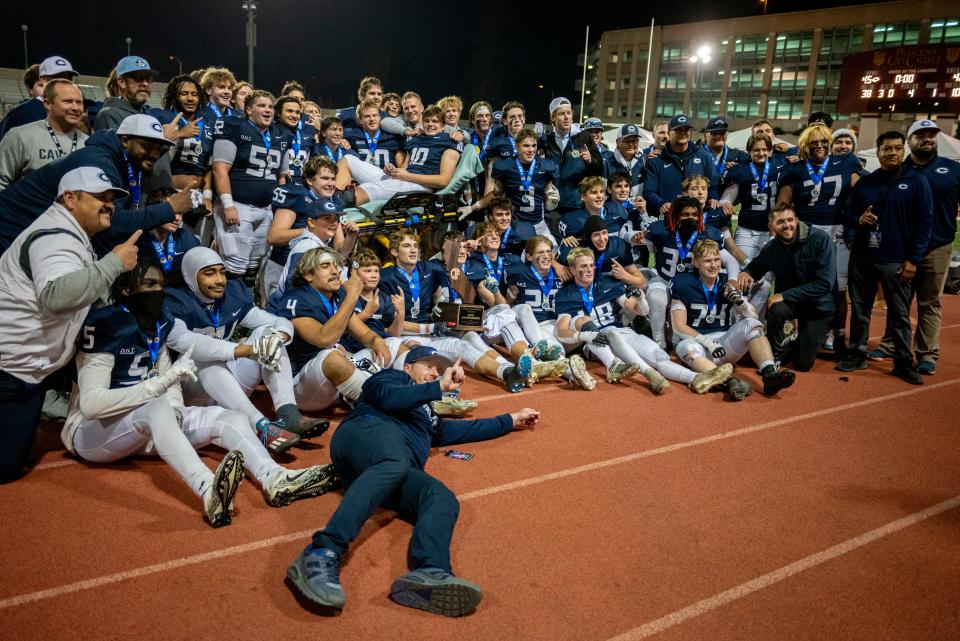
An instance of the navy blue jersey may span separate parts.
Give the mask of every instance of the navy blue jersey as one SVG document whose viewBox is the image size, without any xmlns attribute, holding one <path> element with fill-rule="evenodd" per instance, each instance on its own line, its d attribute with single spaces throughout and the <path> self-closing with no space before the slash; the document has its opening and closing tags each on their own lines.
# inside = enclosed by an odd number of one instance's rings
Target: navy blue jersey
<svg viewBox="0 0 960 641">
<path fill-rule="evenodd" d="M 771 208 L 776 202 L 779 172 L 787 162 L 782 156 L 775 156 L 768 159 L 767 163 L 759 166 L 751 161 L 731 168 L 727 173 L 725 179 L 725 185 L 737 184 L 739 193 L 733 205 L 741 205 L 738 218 L 738 225 L 756 231 L 766 231 L 768 227 L 768 215 Z M 756 170 L 756 179 L 752 172 Z M 760 183 L 764 185 L 761 190 Z"/>
<path fill-rule="evenodd" d="M 556 319 L 555 300 L 562 283 L 551 267 L 547 275 L 543 276 L 529 263 L 516 261 L 507 267 L 506 282 L 507 287 L 517 287 L 517 298 L 514 304 L 526 304 L 530 306 L 537 321 L 541 322 Z"/>
<path fill-rule="evenodd" d="M 460 153 L 463 147 L 461 143 L 453 141 L 448 134 L 443 132 L 434 136 L 421 135 L 410 138 L 406 143 L 406 149 L 409 160 L 406 169 L 411 173 L 421 175 L 436 175 L 440 174 L 441 159 L 446 150 L 451 149 Z"/>
<path fill-rule="evenodd" d="M 512 254 L 516 256 L 521 256 L 525 249 L 525 244 L 527 240 L 538 233 L 533 224 L 527 221 L 521 221 L 513 220 L 509 228 L 501 234 L 500 252 Z M 474 232 L 476 227 L 476 223 L 471 223 L 464 231 L 464 237 L 471 240 L 474 236 Z"/>
<path fill-rule="evenodd" d="M 380 129 L 372 135 L 359 128 L 352 128 L 344 130 L 344 137 L 350 144 L 352 149 L 366 162 L 376 165 L 382 169 L 388 164 L 397 164 L 397 153 L 403 151 L 405 144 L 405 139 L 401 136 L 388 133 Z"/>
<path fill-rule="evenodd" d="M 341 212 L 345 206 L 342 200 L 336 195 L 328 199 L 319 196 L 309 188 L 298 182 L 293 182 L 278 187 L 274 190 L 271 205 L 274 212 L 280 209 L 287 209 L 293 211 L 296 216 L 290 229 L 305 229 L 307 224 L 307 215 L 309 206 L 313 203 L 319 201 L 326 201 L 324 206 Z M 289 245 L 272 246 L 269 256 L 270 260 L 280 265 L 285 265 L 290 251 Z"/>
<path fill-rule="evenodd" d="M 532 175 L 528 187 L 524 186 L 517 166 L 518 162 L 513 158 L 502 159 L 494 162 L 492 172 L 493 179 L 501 184 L 505 194 L 510 200 L 513 206 L 514 219 L 535 224 L 541 222 L 544 217 L 544 194 L 547 182 L 554 182 L 558 169 L 554 161 L 537 157 L 533 161 Z M 521 166 L 524 174 L 528 175 L 531 171 L 531 165 Z"/>
<path fill-rule="evenodd" d="M 733 323 L 731 316 L 734 307 L 727 299 L 724 292 L 727 281 L 726 274 L 720 274 L 714 288 L 705 291 L 706 286 L 696 273 L 689 272 L 676 275 L 671 284 L 671 298 L 682 301 L 687 311 L 687 325 L 701 334 L 707 334 L 727 331 Z"/>
<path fill-rule="evenodd" d="M 568 282 L 558 291 L 555 301 L 556 316 L 567 314 L 574 318 L 581 316 L 590 316 L 600 329 L 611 327 L 622 327 L 619 318 L 620 306 L 618 299 L 625 294 L 625 288 L 622 282 L 608 276 L 601 276 L 599 280 L 595 280 L 590 288 L 582 289 L 573 281 Z"/>
<path fill-rule="evenodd" d="M 171 162 L 171 175 L 179 175 L 202 176 L 209 170 L 213 141 L 214 123 L 204 119 L 197 122 L 200 132 L 196 137 L 177 140 Z M 179 124 L 181 129 L 189 124 L 182 117 Z M 160 122 L 168 122 L 173 118 L 171 117 Z"/>
<path fill-rule="evenodd" d="M 647 231 L 646 240 L 652 243 L 656 249 L 655 256 L 655 264 L 657 273 L 666 281 L 671 281 L 678 271 L 688 271 L 692 270 L 692 251 L 687 251 L 682 262 L 685 268 L 678 270 L 678 262 L 680 262 L 680 251 L 677 246 L 677 239 L 676 232 L 670 232 L 666 225 L 666 221 L 658 220 L 651 224 Z M 697 238 L 692 243 L 690 238 L 683 244 L 685 248 L 688 242 L 691 249 L 698 240 L 708 239 L 713 240 L 723 249 L 723 241 L 720 231 L 712 227 L 706 227 L 704 231 L 697 234 Z"/>
<path fill-rule="evenodd" d="M 701 144 L 701 148 L 707 152 L 713 159 L 713 165 L 716 173 L 720 178 L 722 184 L 727 171 L 726 165 L 731 162 L 737 163 L 738 165 L 750 161 L 750 156 L 745 151 L 724 145 L 722 152 L 716 153 L 706 144 Z"/>
<path fill-rule="evenodd" d="M 391 297 L 385 292 L 381 290 L 377 290 L 374 294 L 378 296 L 378 307 L 374 313 L 364 321 L 364 324 L 382 338 L 386 338 L 390 336 L 386 330 L 396 320 L 396 309 L 393 304 Z M 355 314 L 359 315 L 365 308 L 368 301 L 361 296 L 358 299 L 354 309 Z"/>
<path fill-rule="evenodd" d="M 205 121 L 209 127 L 214 128 L 217 121 L 232 117 L 243 119 L 243 113 L 230 107 L 223 109 L 219 108 L 211 102 L 206 105 L 201 113 Z"/>
<path fill-rule="evenodd" d="M 251 291 L 239 280 L 228 280 L 223 298 L 214 304 L 208 305 L 202 302 L 186 287 L 167 288 L 164 309 L 172 318 L 182 321 L 190 331 L 223 339 L 230 340 L 240 322 L 255 307 Z"/>
<path fill-rule="evenodd" d="M 465 277 L 475 286 L 489 277 L 495 278 L 503 287 L 508 268 L 518 259 L 510 253 L 499 254 L 497 260 L 492 260 L 479 251 L 469 255 L 463 269 Z"/>
<path fill-rule="evenodd" d="M 703 213 L 704 219 L 704 223 L 706 227 L 713 228 L 719 231 L 725 227 L 729 227 L 732 220 L 732 216 L 727 216 L 722 207 L 712 208 L 706 208 L 706 205 Z"/>
<path fill-rule="evenodd" d="M 214 135 L 215 142 L 222 139 L 235 145 L 236 153 L 229 174 L 229 179 L 233 197 L 236 202 L 261 207 L 269 205 L 278 182 L 279 171 L 283 163 L 283 158 L 289 148 L 291 136 L 287 128 L 274 124 L 263 133 L 247 119 L 229 118 L 218 121 Z M 270 140 L 267 145 L 267 134 Z"/>
<path fill-rule="evenodd" d="M 148 337 L 140 328 L 134 316 L 116 304 L 91 310 L 84 322 L 82 331 L 78 341 L 78 347 L 81 352 L 93 354 L 103 353 L 114 355 L 114 363 L 110 379 L 110 389 L 133 386 L 145 379 L 154 367 L 148 344 L 154 337 Z M 164 344 L 173 326 L 173 319 L 164 313 L 159 321 L 158 348 Z"/>
<path fill-rule="evenodd" d="M 405 320 L 410 322 L 429 323 L 430 319 L 434 293 L 441 288 L 449 288 L 449 281 L 443 263 L 433 260 L 428 261 L 418 261 L 412 276 L 397 266 L 391 267 L 386 267 L 381 270 L 381 280 L 379 288 L 389 294 L 403 293 L 405 301 Z M 410 285 L 410 281 L 414 282 L 415 287 L 418 291 L 418 296 L 414 297 Z"/>
<path fill-rule="evenodd" d="M 623 267 L 635 264 L 632 247 L 619 237 L 609 236 L 607 245 L 601 253 L 589 240 L 582 244 L 594 252 L 597 274 L 606 274 L 612 271 L 614 259 Z M 573 248 L 561 244 L 559 259 L 563 264 L 567 264 L 567 256 Z"/>
<path fill-rule="evenodd" d="M 562 237 L 575 236 L 580 236 L 587 221 L 592 214 L 586 209 L 581 209 L 564 214 L 558 224 L 558 229 Z M 606 228 L 611 235 L 616 235 L 627 222 L 627 214 L 622 205 L 609 199 L 598 214 L 606 223 Z"/>
<path fill-rule="evenodd" d="M 345 294 L 343 288 L 329 299 L 309 285 L 302 285 L 286 292 L 278 307 L 277 315 L 292 321 L 297 318 L 311 318 L 325 325 L 339 308 Z M 298 373 L 307 363 L 326 348 L 316 346 L 302 339 L 297 332 L 287 348 L 294 374 Z M 349 352 L 354 353 L 364 348 L 349 332 L 344 332 L 338 342 Z"/>
<path fill-rule="evenodd" d="M 862 167 L 855 155 L 851 154 L 844 156 L 829 156 L 825 159 L 826 167 L 819 183 L 815 185 L 806 162 L 802 160 L 783 167 L 778 178 L 778 183 L 781 187 L 788 186 L 793 189 L 792 202 L 799 220 L 808 224 L 823 225 L 839 225 L 850 194 L 852 175 L 859 174 Z M 815 176 L 821 167 L 810 164 Z"/>
<path fill-rule="evenodd" d="M 190 230 L 181 228 L 168 235 L 167 239 L 161 243 L 152 232 L 144 233 L 139 239 L 137 244 L 140 255 L 150 257 L 152 264 L 163 269 L 166 287 L 177 287 L 182 281 L 181 265 L 184 254 L 191 249 L 200 245 L 200 243 Z"/>
<path fill-rule="evenodd" d="M 283 127 L 290 135 L 290 144 L 287 152 L 289 169 L 294 182 L 300 182 L 305 164 L 314 153 L 315 139 L 316 130 L 310 125 L 305 123 L 301 120 L 295 128 Z"/>
<path fill-rule="evenodd" d="M 336 112 L 336 117 L 341 120 L 342 125 L 344 129 L 351 128 L 358 128 L 360 125 L 357 120 L 357 106 L 340 108 Z M 382 111 L 380 113 L 381 120 L 385 118 L 391 117 L 389 113 Z"/>
</svg>

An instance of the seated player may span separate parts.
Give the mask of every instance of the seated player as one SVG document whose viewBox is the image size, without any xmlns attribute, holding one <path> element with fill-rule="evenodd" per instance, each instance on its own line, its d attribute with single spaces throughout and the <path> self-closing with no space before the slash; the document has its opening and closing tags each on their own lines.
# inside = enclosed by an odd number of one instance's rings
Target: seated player
<svg viewBox="0 0 960 641">
<path fill-rule="evenodd" d="M 618 236 L 628 242 L 638 233 L 646 230 L 656 219 L 648 214 L 646 210 L 646 202 L 639 194 L 632 196 L 631 177 L 628 173 L 612 173 L 608 178 L 608 184 L 607 189 L 610 201 L 620 204 L 626 213 L 627 221 L 620 230 Z M 645 244 L 631 246 L 635 263 L 642 267 L 647 267 L 649 263 L 649 250 Z"/>
<path fill-rule="evenodd" d="M 184 253 L 201 244 L 191 231 L 182 227 L 182 214 L 174 212 L 174 221 L 157 227 L 142 235 L 137 243 L 141 255 L 148 256 L 163 272 L 166 287 L 176 287 L 182 283 L 181 264 Z M 148 206 L 166 201 L 177 192 L 169 187 L 160 187 L 149 194 L 147 201 Z"/>
<path fill-rule="evenodd" d="M 337 188 L 343 190 L 349 187 L 351 182 L 351 157 L 383 169 L 391 165 L 396 166 L 402 165 L 405 160 L 404 145 L 406 140 L 401 136 L 389 133 L 381 129 L 381 113 L 378 104 L 372 101 L 363 101 L 356 110 L 358 121 L 356 128 L 345 128 L 344 137 L 358 156 L 348 154 L 338 159 Z"/>
<path fill-rule="evenodd" d="M 710 208 L 708 201 L 710 186 L 708 181 L 704 176 L 692 175 L 684 179 L 683 183 L 684 195 L 695 198 L 700 202 L 703 212 L 704 226 L 718 230 L 723 241 L 723 247 L 741 264 L 745 264 L 746 256 L 736 245 L 730 232 L 730 218 L 733 210 L 725 208 L 720 206 Z"/>
<path fill-rule="evenodd" d="M 67 450 L 85 460 L 97 463 L 110 463 L 132 455 L 155 454 L 165 460 L 202 501 L 205 518 L 215 528 L 231 523 L 230 505 L 241 482 L 244 468 L 259 482 L 269 505 L 280 506 L 328 491 L 334 482 L 332 465 L 316 466 L 299 471 L 287 470 L 273 462 L 265 448 L 250 430 L 247 420 L 241 413 L 217 407 L 184 406 L 179 381 L 195 378 L 196 366 L 191 357 L 191 347 L 172 365 L 166 342 L 174 320 L 163 312 L 163 272 L 142 256 L 133 270 L 120 275 L 113 287 L 113 304 L 93 310 L 85 320 L 77 358 L 78 380 L 73 396 L 74 402 L 60 438 Z M 212 443 L 228 451 L 213 474 L 194 450 Z"/>
<path fill-rule="evenodd" d="M 171 348 L 182 353 L 192 346 L 198 365 L 198 382 L 186 386 L 185 394 L 190 404 L 205 405 L 214 404 L 242 412 L 270 451 L 278 454 L 302 440 L 321 434 L 330 424 L 325 420 L 304 419 L 297 408 L 289 362 L 284 345 L 289 343 L 293 335 L 293 327 L 289 321 L 270 314 L 255 306 L 250 293 L 241 283 L 227 279 L 223 260 L 210 248 L 197 247 L 187 252 L 181 265 L 185 287 L 169 289 L 163 306 L 174 320 L 168 341 Z M 249 397 L 262 380 L 270 391 L 278 419 L 272 423 L 250 402 Z M 230 342 L 239 326 L 253 331 L 243 343 Z"/>
<path fill-rule="evenodd" d="M 695 271 L 680 274 L 673 280 L 671 312 L 677 355 L 696 372 L 709 372 L 725 363 L 735 364 L 748 352 L 760 371 L 766 395 L 772 395 L 792 385 L 796 375 L 788 369 L 781 369 L 775 361 L 762 324 L 752 306 L 732 284 L 728 288 L 726 275 L 721 274 L 720 248 L 713 240 L 702 240 L 693 249 Z M 730 398 L 736 401 L 745 399 L 752 391 L 750 384 L 738 378 L 730 378 L 724 386 Z M 734 309 L 739 313 L 740 319 L 734 318 Z"/>
<path fill-rule="evenodd" d="M 513 263 L 507 267 L 505 298 L 512 304 L 517 322 L 528 344 L 533 346 L 533 357 L 540 361 L 557 361 L 566 352 L 556 335 L 557 314 L 553 305 L 561 283 L 553 266 L 554 258 L 554 248 L 549 238 L 542 236 L 534 236 L 527 241 L 525 249 L 526 261 Z M 595 388 L 596 382 L 589 373 L 581 356 L 572 353 L 568 359 L 568 369 L 563 376 L 573 384 L 589 391 Z"/>
<path fill-rule="evenodd" d="M 607 382 L 615 383 L 641 372 L 657 395 L 664 393 L 669 386 L 664 377 L 688 385 L 694 392 L 701 394 L 726 381 L 732 372 L 732 366 L 727 365 L 708 372 L 698 374 L 677 363 L 672 362 L 668 354 L 650 339 L 622 326 L 619 319 L 623 309 L 638 315 L 645 315 L 647 311 L 644 299 L 638 290 L 627 290 L 622 283 L 610 277 L 595 278 L 595 265 L 593 253 L 587 248 L 574 248 L 569 256 L 573 281 L 565 285 L 557 294 L 556 302 L 558 338 L 567 345 L 586 343 L 586 351 L 602 361 L 607 369 Z"/>
<path fill-rule="evenodd" d="M 390 295 L 379 289 L 382 262 L 372 250 L 364 248 L 356 251 L 352 257 L 353 269 L 358 273 L 363 284 L 363 289 L 354 308 L 357 318 L 378 335 L 385 339 L 389 337 L 401 337 L 404 319 L 404 299 L 401 293 Z"/>
<path fill-rule="evenodd" d="M 359 183 L 355 190 L 355 202 L 357 207 L 373 200 L 387 200 L 398 194 L 428 192 L 446 187 L 451 181 L 459 159 L 462 146 L 443 131 L 442 112 L 436 106 L 431 106 L 423 111 L 422 121 L 424 133 L 407 139 L 405 149 L 407 155 L 402 165 L 388 164 L 382 169 L 356 158 L 346 157 L 346 170 L 351 180 Z M 341 175 L 345 169 L 341 160 Z"/>
<path fill-rule="evenodd" d="M 565 262 L 570 250 L 570 245 L 587 247 L 592 250 L 596 258 L 597 276 L 608 274 L 634 288 L 645 289 L 647 285 L 646 280 L 638 267 L 634 264 L 633 253 L 630 246 L 620 238 L 609 233 L 607 223 L 598 216 L 591 216 L 580 231 L 580 239 L 566 240 L 564 245 L 561 249 L 561 261 Z"/>
<path fill-rule="evenodd" d="M 487 308 L 505 304 L 505 300 L 501 291 L 507 267 L 517 259 L 509 253 L 500 254 L 501 236 L 495 223 L 489 222 L 482 222 L 476 226 L 473 233 L 477 251 L 469 255 L 464 266 L 464 273 L 475 289 L 479 301 Z"/>
<path fill-rule="evenodd" d="M 609 233 L 614 236 L 618 235 L 627 221 L 627 214 L 621 205 L 607 199 L 606 182 L 601 176 L 587 176 L 580 181 L 579 188 L 583 208 L 565 214 L 558 224 L 559 230 L 566 244 L 580 235 L 584 225 L 590 217 L 598 217 L 604 222 Z"/>
<path fill-rule="evenodd" d="M 515 220 L 512 213 L 513 207 L 509 199 L 501 195 L 496 195 L 488 202 L 486 220 L 494 223 L 501 238 L 500 251 L 512 255 L 519 256 L 523 253 L 525 242 L 537 234 L 532 224 L 526 221 Z M 466 236 L 473 238 L 475 231 L 475 226 L 470 224 L 465 231 Z"/>
<path fill-rule="evenodd" d="M 326 157 L 335 165 L 346 155 L 358 153 L 350 148 L 349 142 L 344 146 L 344 126 L 341 120 L 335 116 L 331 116 L 324 119 L 321 123 L 319 131 L 319 139 L 314 148 L 314 155 L 322 155 Z"/>
</svg>

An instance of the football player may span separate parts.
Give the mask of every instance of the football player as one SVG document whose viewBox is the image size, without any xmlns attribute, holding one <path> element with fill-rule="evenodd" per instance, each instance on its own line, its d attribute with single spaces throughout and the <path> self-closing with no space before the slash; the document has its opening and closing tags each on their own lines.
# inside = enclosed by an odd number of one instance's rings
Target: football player
<svg viewBox="0 0 960 641">
<path fill-rule="evenodd" d="M 383 169 L 391 165 L 400 166 L 405 162 L 404 143 L 403 137 L 388 133 L 380 128 L 381 116 L 378 105 L 371 101 L 364 101 L 357 109 L 358 127 L 344 130 L 344 137 L 362 161 Z M 350 160 L 352 156 L 348 154 L 338 160 L 337 188 L 343 190 L 350 186 L 352 179 L 352 169 L 358 164 Z"/>
<path fill-rule="evenodd" d="M 753 308 L 733 285 L 727 287 L 727 277 L 721 273 L 720 247 L 712 240 L 701 240 L 693 249 L 693 265 L 695 271 L 679 274 L 673 279 L 671 313 L 677 355 L 696 372 L 708 372 L 727 364 L 734 365 L 748 352 L 759 369 L 763 382 L 763 392 L 768 396 L 792 385 L 796 375 L 788 369 L 781 369 L 775 361 L 770 344 L 765 335 L 763 325 Z M 732 400 L 739 401 L 747 397 L 753 390 L 747 381 L 729 377 L 724 388 Z M 740 317 L 734 318 L 734 309 Z"/>
<path fill-rule="evenodd" d="M 252 287 L 261 260 L 266 252 L 266 236 L 272 220 L 271 200 L 275 189 L 286 181 L 289 174 L 289 150 L 291 137 L 287 129 L 274 123 L 273 96 L 265 91 L 255 91 L 248 98 L 245 105 L 246 119 L 232 118 L 218 121 L 214 135 L 213 160 L 214 183 L 219 196 L 214 215 L 218 244 L 222 252 L 229 279 L 243 278 Z"/>
<path fill-rule="evenodd" d="M 573 238 L 572 244 L 561 246 L 560 257 L 561 261 L 566 263 L 571 247 L 582 246 L 592 249 L 596 257 L 596 276 L 608 274 L 634 288 L 646 289 L 646 279 L 634 262 L 631 246 L 619 237 L 611 235 L 604 220 L 597 216 L 591 216 L 582 229 L 578 238 Z"/>
<path fill-rule="evenodd" d="M 592 217 L 597 216 L 603 221 L 611 235 L 619 235 L 620 231 L 627 222 L 627 213 L 619 203 L 607 200 L 606 181 L 600 176 L 586 176 L 580 183 L 578 187 L 581 200 L 582 208 L 564 214 L 557 227 L 564 238 L 564 245 L 575 246 L 576 237 L 581 234 L 585 223 Z"/>
<path fill-rule="evenodd" d="M 516 136 L 525 128 L 525 108 L 522 103 L 515 101 L 509 101 L 503 105 L 501 112 L 502 124 L 496 122 L 495 117 L 493 123 L 494 133 L 490 144 L 489 155 L 493 158 L 514 158 L 517 154 Z"/>
<path fill-rule="evenodd" d="M 291 177 L 295 182 L 301 179 L 304 165 L 314 153 L 314 149 L 316 132 L 313 127 L 303 122 L 301 102 L 293 96 L 288 95 L 280 98 L 275 104 L 274 108 L 279 125 L 286 128 L 289 133 L 290 141 L 287 162 Z"/>
<path fill-rule="evenodd" d="M 748 154 L 742 150 L 728 147 L 726 142 L 729 126 L 728 120 L 720 116 L 709 119 L 704 129 L 705 133 L 702 148 L 706 149 L 713 157 L 714 169 L 723 184 L 726 172 L 736 165 L 748 162 L 749 158 Z"/>
<path fill-rule="evenodd" d="M 344 144 L 344 128 L 340 120 L 335 115 L 322 120 L 319 131 L 319 142 L 316 143 L 314 153 L 319 155 L 321 154 L 327 157 L 335 164 L 339 162 L 346 154 L 357 154 L 350 147 L 349 141 Z"/>
<path fill-rule="evenodd" d="M 176 287 L 182 284 L 181 266 L 183 257 L 188 250 L 201 245 L 193 233 L 182 227 L 182 214 L 175 213 L 173 222 L 159 226 L 145 233 L 137 240 L 140 256 L 146 256 L 151 263 L 162 270 L 166 287 Z M 165 187 L 152 191 L 146 202 L 148 206 L 165 202 L 177 192 L 173 188 Z"/>
<path fill-rule="evenodd" d="M 113 304 L 93 310 L 85 320 L 77 358 L 78 380 L 73 404 L 60 438 L 69 452 L 94 463 L 110 463 L 132 455 L 153 454 L 161 457 L 202 500 L 204 515 L 213 528 L 231 524 L 231 505 L 245 469 L 258 481 L 269 504 L 277 507 L 330 490 L 335 480 L 332 465 L 320 465 L 301 470 L 288 470 L 275 463 L 250 429 L 245 416 L 238 412 L 217 407 L 185 407 L 179 382 L 196 378 L 197 367 L 189 349 L 172 364 L 166 343 L 174 320 L 164 313 L 163 271 L 142 258 L 134 269 L 119 276 L 113 288 Z M 228 451 L 213 474 L 194 451 L 211 443 Z"/>
<path fill-rule="evenodd" d="M 401 101 L 399 95 L 393 92 L 384 94 L 381 106 L 383 113 L 392 117 L 398 117 L 401 111 Z"/>
<path fill-rule="evenodd" d="M 684 195 L 696 198 L 700 203 L 703 210 L 704 225 L 719 231 L 722 238 L 724 248 L 741 264 L 746 264 L 746 256 L 736 245 L 730 233 L 729 220 L 733 212 L 732 206 L 729 208 L 730 214 L 725 213 L 729 210 L 721 206 L 709 206 L 718 201 L 708 201 L 710 185 L 705 177 L 697 175 L 691 175 L 684 179 L 683 184 Z"/>
<path fill-rule="evenodd" d="M 354 310 L 358 319 L 382 338 L 401 336 L 404 322 L 404 296 L 399 293 L 390 295 L 379 288 L 382 262 L 372 250 L 365 248 L 356 251 L 352 257 L 353 269 L 359 274 L 363 287 Z"/>
<path fill-rule="evenodd" d="M 380 80 L 373 76 L 366 76 L 361 81 L 357 93 L 359 106 L 368 101 L 375 104 L 379 111 L 383 97 L 383 86 Z M 337 110 L 336 115 L 343 124 L 344 128 L 351 128 L 360 126 L 357 120 L 360 116 L 360 106 L 355 107 L 348 107 Z"/>
<path fill-rule="evenodd" d="M 243 81 L 233 84 L 232 93 L 232 109 L 235 115 L 243 114 L 245 110 L 245 106 L 246 100 L 254 90 L 254 88 L 250 83 Z"/>
<path fill-rule="evenodd" d="M 200 84 L 206 96 L 205 109 L 201 112 L 207 127 L 213 128 L 218 120 L 232 116 L 240 117 L 243 113 L 242 108 L 236 110 L 233 105 L 238 87 L 237 82 L 232 72 L 225 68 L 210 67 L 203 74 L 200 80 Z M 240 83 L 245 85 L 249 87 L 249 83 Z"/>
</svg>

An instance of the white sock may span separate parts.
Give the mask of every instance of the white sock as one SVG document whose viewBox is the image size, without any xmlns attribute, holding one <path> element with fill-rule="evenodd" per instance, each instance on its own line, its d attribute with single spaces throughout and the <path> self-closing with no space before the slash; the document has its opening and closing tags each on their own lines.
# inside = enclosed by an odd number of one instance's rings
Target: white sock
<svg viewBox="0 0 960 641">
<path fill-rule="evenodd" d="M 337 385 L 337 389 L 348 399 L 352 401 L 359 399 L 362 389 L 363 383 L 370 377 L 369 373 L 357 369 L 352 373 L 350 377 L 341 384 Z"/>
</svg>

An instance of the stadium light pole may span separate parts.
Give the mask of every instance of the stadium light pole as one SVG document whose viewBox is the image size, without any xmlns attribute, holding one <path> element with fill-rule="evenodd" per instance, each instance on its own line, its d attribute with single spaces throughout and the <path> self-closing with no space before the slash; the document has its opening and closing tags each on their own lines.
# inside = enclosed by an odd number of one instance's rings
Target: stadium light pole
<svg viewBox="0 0 960 641">
<path fill-rule="evenodd" d="M 127 54 L 128 58 L 131 54 L 131 52 L 132 38 L 128 36 L 125 39 L 125 40 L 127 47 Z"/>
<path fill-rule="evenodd" d="M 170 54 L 169 57 L 170 60 L 175 61 L 178 65 L 179 70 L 178 75 L 183 75 L 183 67 L 182 63 L 178 57 L 174 54 Z"/>
<path fill-rule="evenodd" d="M 28 51 L 28 25 L 22 23 L 21 28 L 23 35 L 24 57 L 25 62 L 24 64 L 24 68 L 30 67 Z"/>
<path fill-rule="evenodd" d="M 702 79 L 702 65 L 711 61 L 711 51 L 710 47 L 706 45 L 702 45 L 697 50 L 696 55 L 690 56 L 689 61 L 692 63 L 696 63 L 697 67 L 694 79 L 695 100 L 692 117 L 699 118 L 700 95 Z"/>
<path fill-rule="evenodd" d="M 248 68 L 247 81 L 254 86 L 254 52 L 256 45 L 256 24 L 255 20 L 256 16 L 257 5 L 255 0 L 247 0 L 242 3 L 241 8 L 247 12 L 248 21 L 246 28 L 246 41 L 248 49 Z"/>
<path fill-rule="evenodd" d="M 583 60 L 583 70 L 581 84 L 581 96 L 579 114 L 580 123 L 585 120 L 584 113 L 586 85 L 586 77 L 589 46 L 589 32 L 590 28 L 587 24 L 585 31 L 584 57 Z"/>
</svg>

